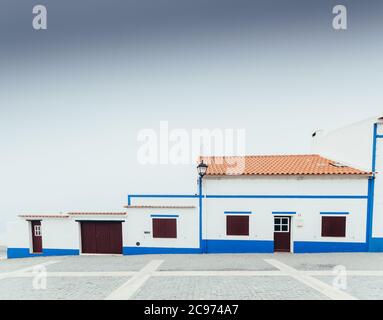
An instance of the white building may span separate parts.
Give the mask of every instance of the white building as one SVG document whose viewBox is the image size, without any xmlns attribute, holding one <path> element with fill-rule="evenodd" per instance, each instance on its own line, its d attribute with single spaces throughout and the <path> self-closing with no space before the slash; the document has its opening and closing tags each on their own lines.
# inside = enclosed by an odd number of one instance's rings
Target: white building
<svg viewBox="0 0 383 320">
<path fill-rule="evenodd" d="M 202 157 L 208 166 L 207 173 L 201 181 L 199 194 L 191 195 L 168 194 L 164 195 L 146 194 L 129 195 L 125 212 L 95 213 L 74 213 L 50 215 L 22 215 L 18 221 L 8 225 L 8 258 L 32 256 L 92 253 L 137 254 L 156 253 L 272 252 L 276 251 L 299 252 L 352 252 L 383 251 L 383 179 L 379 172 L 383 170 L 383 118 L 372 118 L 325 134 L 320 131 L 313 134 L 313 155 L 225 157 Z"/>
</svg>

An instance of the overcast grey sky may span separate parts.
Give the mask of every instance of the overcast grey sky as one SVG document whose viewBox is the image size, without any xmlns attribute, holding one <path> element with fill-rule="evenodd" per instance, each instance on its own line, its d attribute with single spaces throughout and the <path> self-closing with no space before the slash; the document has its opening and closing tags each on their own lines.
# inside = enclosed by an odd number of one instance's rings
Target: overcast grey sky
<svg viewBox="0 0 383 320">
<path fill-rule="evenodd" d="M 170 128 L 246 128 L 247 153 L 252 154 L 309 153 L 311 133 L 318 128 L 330 129 L 382 113 L 383 84 L 383 2 L 379 0 L 362 1 L 342 0 L 107 0 L 69 0 L 63 1 L 1 0 L 0 20 L 0 233 L 5 222 L 24 212 L 58 212 L 90 210 L 121 210 L 128 193 L 195 193 L 195 172 L 191 166 L 139 165 L 136 158 L 138 146 L 137 133 L 141 128 L 152 128 L 158 131 L 160 120 L 169 121 Z M 335 31 L 332 27 L 332 7 L 337 4 L 345 4 L 348 10 L 348 31 Z M 48 11 L 48 29 L 40 32 L 32 29 L 32 7 L 37 4 L 45 4 Z"/>
</svg>

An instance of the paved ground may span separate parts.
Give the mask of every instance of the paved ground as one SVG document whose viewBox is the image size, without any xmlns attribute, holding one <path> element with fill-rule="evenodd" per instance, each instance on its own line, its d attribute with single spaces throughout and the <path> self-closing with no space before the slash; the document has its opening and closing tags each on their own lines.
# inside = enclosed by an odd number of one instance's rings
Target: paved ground
<svg viewBox="0 0 383 320">
<path fill-rule="evenodd" d="M 311 299 L 383 299 L 383 254 L 367 253 L 346 253 L 342 254 L 270 254 L 172 255 L 114 256 L 82 256 L 27 258 L 23 259 L 0 260 L 0 299 L 151 299 L 158 300 L 181 299 Z"/>
</svg>

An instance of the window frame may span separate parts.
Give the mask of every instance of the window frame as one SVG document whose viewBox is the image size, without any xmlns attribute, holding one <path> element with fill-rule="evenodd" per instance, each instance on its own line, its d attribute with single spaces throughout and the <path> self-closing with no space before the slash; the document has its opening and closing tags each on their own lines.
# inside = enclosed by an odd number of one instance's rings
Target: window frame
<svg viewBox="0 0 383 320">
<path fill-rule="evenodd" d="M 227 214 L 226 217 L 226 236 L 249 236 L 250 234 L 250 219 L 249 215 Z M 246 220 L 247 225 L 244 227 L 240 227 L 244 229 L 243 230 L 239 229 L 243 232 L 234 232 L 236 231 L 238 230 L 238 225 L 234 227 L 234 231 L 232 225 L 230 225 L 231 223 L 238 224 L 240 220 Z"/>
<path fill-rule="evenodd" d="M 347 216 L 345 215 L 341 215 L 337 216 L 333 215 L 322 215 L 321 218 L 321 237 L 341 238 L 345 238 L 347 234 Z M 342 224 L 341 228 L 339 233 L 337 229 L 334 229 L 340 226 L 328 226 L 329 221 L 331 221 L 331 220 L 335 221 L 339 221 L 336 223 L 340 223 L 340 221 L 343 221 L 343 226 Z M 328 221 L 325 223 L 324 225 L 324 221 Z"/>
<path fill-rule="evenodd" d="M 36 237 L 40 237 L 42 236 L 41 229 L 41 225 L 34 225 L 33 232 L 34 232 L 34 236 Z"/>
<path fill-rule="evenodd" d="M 175 217 L 170 218 L 166 217 L 161 217 L 157 216 L 159 217 L 152 217 L 152 238 L 157 239 L 177 239 L 178 235 L 177 228 L 177 218 Z M 163 233 L 159 234 L 158 233 L 158 228 L 162 229 L 161 228 L 161 227 L 155 227 L 155 223 L 160 222 L 158 223 L 163 223 L 166 221 L 169 223 L 174 221 L 174 227 L 174 233 L 169 234 L 165 233 L 170 230 L 168 230 Z M 173 226 L 165 226 L 165 227 L 169 228 Z M 163 229 L 164 227 L 164 226 L 162 226 Z"/>
<path fill-rule="evenodd" d="M 274 232 L 289 233 L 290 231 L 290 218 L 288 217 L 283 217 L 275 216 L 274 219 Z M 287 225 L 287 230 L 283 230 L 284 225 L 286 227 Z M 276 223 L 276 219 L 280 219 L 279 223 Z M 287 220 L 287 223 L 282 222 L 285 220 Z M 279 227 L 279 230 L 276 230 L 276 227 Z"/>
</svg>

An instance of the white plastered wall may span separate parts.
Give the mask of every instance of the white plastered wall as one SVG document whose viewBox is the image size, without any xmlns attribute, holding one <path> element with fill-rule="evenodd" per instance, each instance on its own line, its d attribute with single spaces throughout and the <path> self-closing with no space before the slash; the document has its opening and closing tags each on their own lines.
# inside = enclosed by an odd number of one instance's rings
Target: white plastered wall
<svg viewBox="0 0 383 320">
<path fill-rule="evenodd" d="M 292 217 L 292 240 L 299 241 L 365 242 L 366 237 L 367 199 L 270 199 L 238 198 L 206 198 L 204 202 L 204 221 L 203 230 L 204 238 L 218 240 L 228 239 L 273 240 L 273 212 L 297 212 Z M 215 195 L 349 195 L 366 196 L 368 184 L 367 177 L 255 177 L 241 177 L 209 178 L 204 181 L 204 194 Z M 321 217 L 320 212 L 350 212 L 347 216 L 346 237 L 338 238 L 321 237 Z M 249 236 L 226 236 L 226 218 L 225 211 L 250 211 Z"/>
<path fill-rule="evenodd" d="M 126 222 L 124 225 L 124 247 L 136 247 L 136 243 L 139 242 L 141 247 L 195 248 L 199 248 L 199 233 L 198 229 L 199 225 L 198 218 L 198 208 L 131 208 L 127 210 L 128 212 Z M 177 238 L 173 239 L 166 238 L 153 238 L 152 229 L 152 219 L 151 215 L 178 215 L 177 220 Z"/>
</svg>

